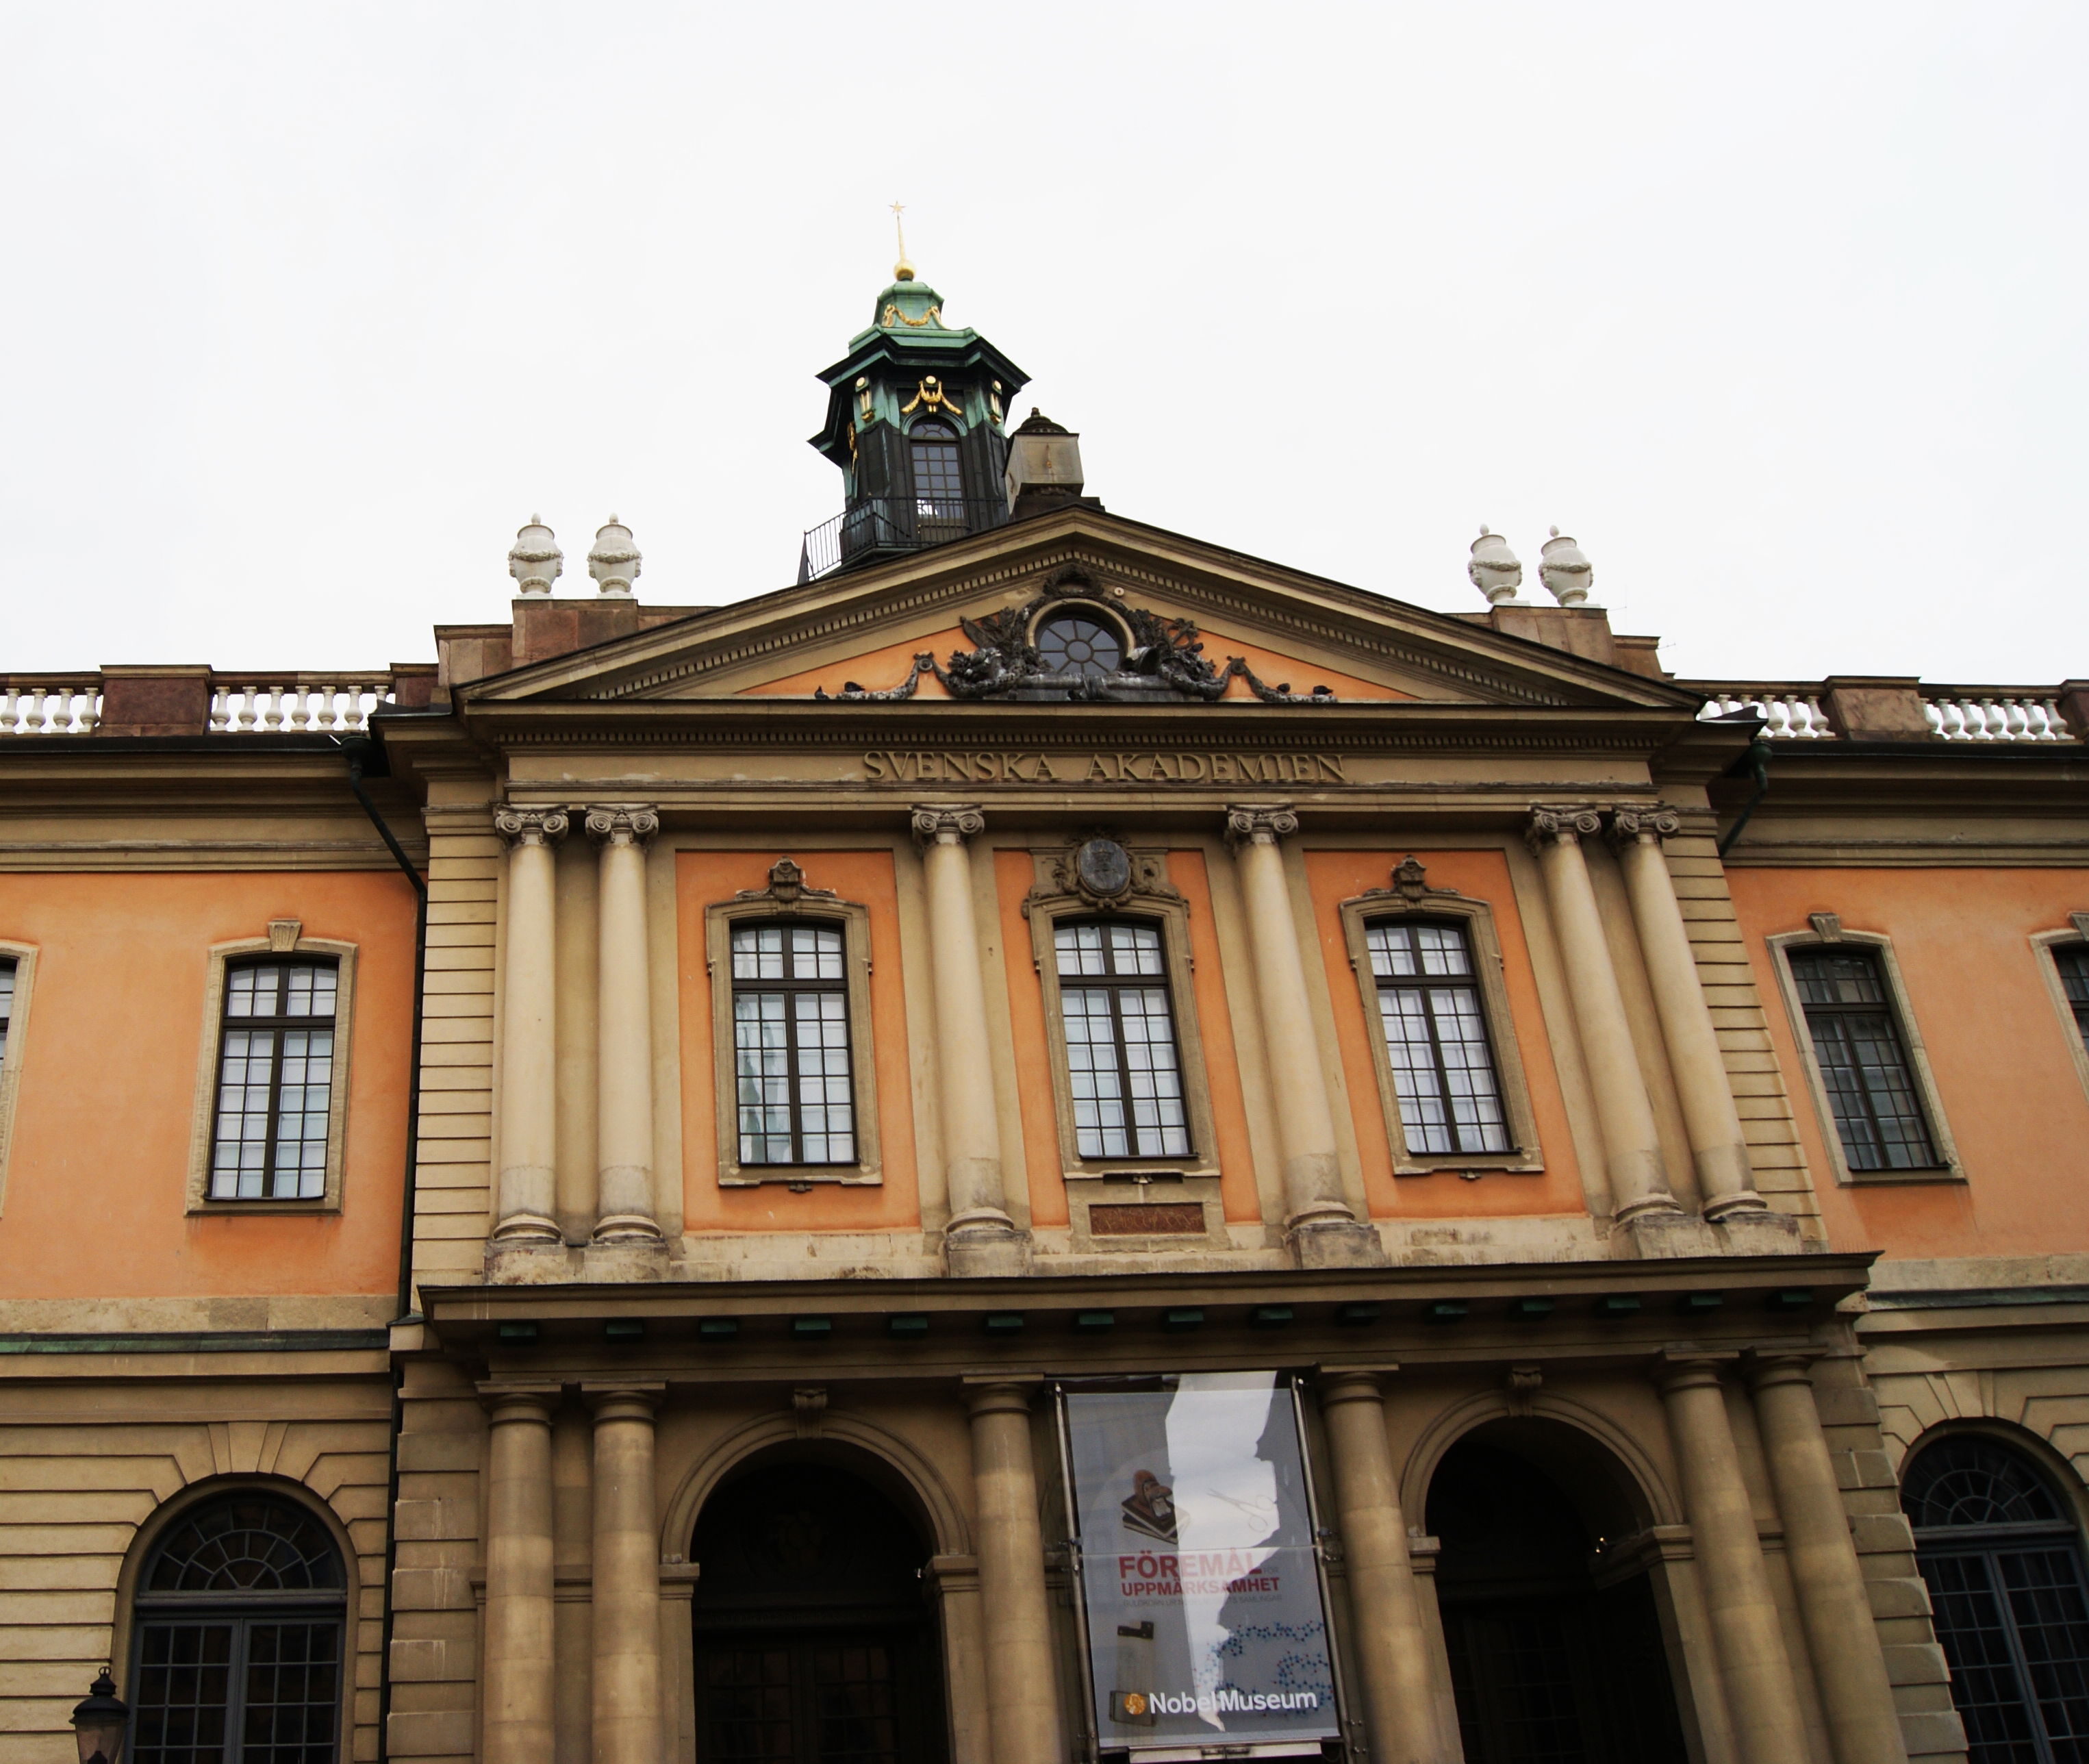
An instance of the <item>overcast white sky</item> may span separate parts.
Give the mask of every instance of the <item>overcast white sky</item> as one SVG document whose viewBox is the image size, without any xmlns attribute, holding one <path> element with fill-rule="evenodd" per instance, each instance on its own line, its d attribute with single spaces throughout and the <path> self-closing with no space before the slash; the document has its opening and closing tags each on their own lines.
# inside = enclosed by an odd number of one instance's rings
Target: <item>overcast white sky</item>
<svg viewBox="0 0 2089 1764">
<path fill-rule="evenodd" d="M 2089 673 L 2078 540 L 2086 465 L 2089 7 L 2073 3 L 1538 4 L 857 4 L 0 2 L 0 671 L 154 660 L 328 668 L 432 656 L 429 624 L 507 617 L 506 547 L 534 509 L 558 530 L 575 592 L 594 530 L 613 509 L 636 530 L 646 600 L 712 604 L 787 585 L 802 530 L 839 509 L 839 477 L 805 444 L 824 410 L 814 372 L 840 355 L 890 273 L 890 200 L 907 202 L 909 251 L 956 322 L 978 326 L 1037 378 L 1021 401 L 1082 431 L 1090 488 L 1116 511 L 1434 607 L 1478 608 L 1463 564 L 1479 522 L 1504 530 L 1531 569 L 1549 522 L 1580 538 L 1620 628 L 1662 633 L 1667 666 L 1697 676 L 1808 678 L 1838 671 L 2019 684 Z"/>
</svg>

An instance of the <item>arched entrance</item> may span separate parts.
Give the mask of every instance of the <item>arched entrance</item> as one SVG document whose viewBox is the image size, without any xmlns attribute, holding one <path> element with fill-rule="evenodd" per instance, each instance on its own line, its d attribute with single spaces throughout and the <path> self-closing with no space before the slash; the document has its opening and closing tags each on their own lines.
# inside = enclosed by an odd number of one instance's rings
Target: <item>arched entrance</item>
<svg viewBox="0 0 2089 1764">
<path fill-rule="evenodd" d="M 1916 1539 L 1918 1568 L 1932 1594 L 1935 1631 L 1950 1669 L 1952 1693 L 1976 1764 L 2048 1764 L 2078 1757 L 2089 1733 L 2089 1593 L 2076 1522 L 2045 1474 L 2026 1455 L 1985 1436 L 1958 1433 L 1940 1438 L 1915 1453 L 1902 1472 L 1902 1504 Z"/>
<path fill-rule="evenodd" d="M 1598 1541 L 1638 1530 L 1594 1444 L 1555 1422 L 1504 1419 L 1479 1428 L 1448 1450 L 1431 1481 L 1426 1520 L 1441 1545 L 1435 1578 L 1466 1764 L 1684 1764 L 1684 1749 L 1653 1594 L 1645 1570 L 1612 1578 L 1598 1572 Z"/>
<path fill-rule="evenodd" d="M 830 1463 L 762 1458 L 744 1467 L 707 1500 L 696 1526 L 692 1554 L 701 1571 L 693 1599 L 698 1756 L 710 1764 L 942 1764 L 947 1748 L 934 1621 L 922 1570 L 932 1552 L 922 1533 L 896 1501 L 860 1477 Z"/>
</svg>

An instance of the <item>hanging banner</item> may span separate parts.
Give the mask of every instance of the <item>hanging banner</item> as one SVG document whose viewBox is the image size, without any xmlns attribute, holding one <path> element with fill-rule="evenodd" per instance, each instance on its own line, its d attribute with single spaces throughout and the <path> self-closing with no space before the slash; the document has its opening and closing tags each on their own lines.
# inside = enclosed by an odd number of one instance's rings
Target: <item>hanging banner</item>
<svg viewBox="0 0 2089 1764">
<path fill-rule="evenodd" d="M 1339 1734 L 1332 1665 L 1297 1423 L 1288 1383 L 1272 1372 L 1186 1376 L 1154 1391 L 1068 1389 L 1063 1392 L 1099 1745 L 1104 1750 L 1297 1743 L 1304 1752 Z"/>
</svg>

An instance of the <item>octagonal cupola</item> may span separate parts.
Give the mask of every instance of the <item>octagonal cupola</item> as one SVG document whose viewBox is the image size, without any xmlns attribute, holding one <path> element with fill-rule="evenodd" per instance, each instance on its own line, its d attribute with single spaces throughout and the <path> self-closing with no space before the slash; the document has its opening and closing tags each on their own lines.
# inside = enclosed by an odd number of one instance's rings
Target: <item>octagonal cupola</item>
<svg viewBox="0 0 2089 1764">
<path fill-rule="evenodd" d="M 978 332 L 946 323 L 941 294 L 918 278 L 903 244 L 893 281 L 876 297 L 870 326 L 851 340 L 846 355 L 818 376 L 830 391 L 826 423 L 810 443 L 843 471 L 844 510 L 805 534 L 800 579 L 918 549 L 1002 524 L 1007 519 L 1006 414 L 1029 376 Z"/>
</svg>

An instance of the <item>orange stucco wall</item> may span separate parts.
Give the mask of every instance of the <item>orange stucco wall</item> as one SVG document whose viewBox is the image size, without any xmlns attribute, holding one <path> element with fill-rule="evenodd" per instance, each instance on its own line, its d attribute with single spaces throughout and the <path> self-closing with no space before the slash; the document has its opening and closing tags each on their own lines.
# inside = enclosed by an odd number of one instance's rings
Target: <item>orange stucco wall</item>
<svg viewBox="0 0 2089 1764">
<path fill-rule="evenodd" d="M 967 650 L 972 646 L 958 627 L 909 642 L 892 645 L 744 689 L 744 695 L 809 696 L 817 687 L 834 697 L 851 680 L 873 691 L 890 689 L 905 680 L 915 653 L 932 652 L 942 659 L 955 650 Z M 916 683 L 916 695 L 923 699 L 947 698 L 950 695 L 933 674 L 922 676 Z"/>
<path fill-rule="evenodd" d="M 19 1298 L 385 1294 L 397 1278 L 412 996 L 413 895 L 396 873 L 266 873 L 0 875 L 0 938 L 36 947 L 32 998 L 19 1027 L 22 1058 L 0 1235 L 0 1292 Z M 269 920 L 300 919 L 307 936 L 354 943 L 358 949 L 341 1211 L 321 1214 L 187 1215 L 187 1185 L 199 1056 L 201 1042 L 210 946 L 264 936 Z"/>
<path fill-rule="evenodd" d="M 2067 929 L 2069 912 L 2089 903 L 2089 881 L 2078 872 L 2053 869 L 1747 869 L 1731 871 L 1729 882 L 1834 1247 L 1915 1259 L 2089 1251 L 2089 1102 L 2068 1043 L 2074 1028 L 2057 1012 L 2037 965 L 2047 958 L 2028 942 L 2033 933 Z M 1765 938 L 1779 933 L 1807 933 L 1809 912 L 1837 912 L 1846 928 L 1889 936 L 1967 1181 L 1849 1187 L 1834 1182 L 1804 1062 Z"/>
<path fill-rule="evenodd" d="M 1022 1114 L 1028 1195 L 1034 1225 L 1066 1225 L 1070 1213 L 1061 1158 L 1041 985 L 1036 969 L 1032 931 L 1020 906 L 1036 879 L 1035 861 L 1028 852 L 1005 850 L 996 852 L 995 875 Z M 1168 878 L 1188 903 L 1194 968 L 1191 985 L 1216 1145 L 1221 1205 L 1228 1221 L 1253 1221 L 1259 1214 L 1238 1065 L 1212 911 L 1208 877 L 1202 852 L 1182 849 L 1168 853 Z"/>
<path fill-rule="evenodd" d="M 919 1228 L 920 1207 L 912 1101 L 913 1086 L 899 950 L 895 870 L 890 851 L 792 852 L 809 885 L 868 908 L 871 952 L 871 1037 L 877 1088 L 882 1182 L 875 1187 L 819 1184 L 800 1195 L 779 1184 L 724 1189 L 717 1182 L 717 1120 L 713 1075 L 712 978 L 706 972 L 706 908 L 743 891 L 763 889 L 778 852 L 766 848 L 740 852 L 683 852 L 677 860 L 685 1227 L 690 1231 L 858 1230 Z"/>
<path fill-rule="evenodd" d="M 1388 885 L 1390 873 L 1405 852 L 1311 851 L 1304 857 L 1366 1193 L 1374 1215 L 1444 1217 L 1578 1213 L 1586 1210 L 1581 1178 L 1506 860 L 1499 850 L 1433 851 L 1417 850 L 1432 886 L 1450 888 L 1490 904 L 1503 957 L 1511 1016 L 1546 1166 L 1541 1174 L 1488 1173 L 1474 1182 L 1449 1171 L 1396 1178 L 1366 1019 L 1363 989 L 1350 961 L 1340 914 L 1340 902 Z"/>
</svg>

